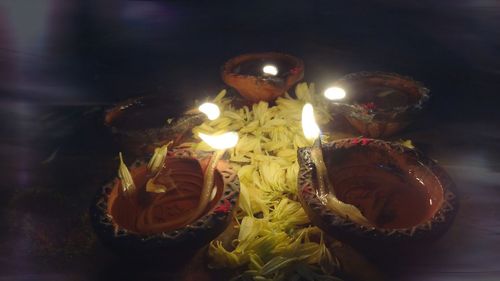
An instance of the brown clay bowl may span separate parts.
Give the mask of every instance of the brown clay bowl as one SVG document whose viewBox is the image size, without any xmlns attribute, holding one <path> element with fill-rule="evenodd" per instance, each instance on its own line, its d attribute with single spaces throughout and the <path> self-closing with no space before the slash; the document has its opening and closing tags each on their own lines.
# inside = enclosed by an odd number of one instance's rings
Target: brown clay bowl
<svg viewBox="0 0 500 281">
<path fill-rule="evenodd" d="M 97 235 L 104 244 L 124 258 L 154 258 L 161 257 L 163 261 L 168 260 L 178 261 L 189 257 L 224 231 L 232 219 L 232 213 L 237 202 L 239 191 L 239 181 L 235 173 L 224 160 L 219 161 L 214 176 L 214 191 L 209 204 L 201 216 L 189 223 L 172 225 L 165 227 L 160 225 L 192 211 L 197 206 L 203 182 L 203 172 L 207 165 L 210 154 L 204 153 L 196 153 L 186 150 L 178 150 L 168 158 L 165 164 L 165 168 L 157 179 L 156 183 L 174 183 L 176 188 L 163 193 L 151 193 L 145 191 L 147 163 L 143 161 L 137 161 L 129 168 L 139 191 L 130 198 L 122 196 L 120 191 L 121 185 L 120 180 L 116 178 L 99 189 L 90 210 L 92 224 Z M 149 215 L 148 210 L 152 213 L 147 222 L 143 220 Z"/>
<path fill-rule="evenodd" d="M 319 195 L 316 177 L 316 167 L 311 158 L 311 148 L 301 148 L 298 153 L 300 167 L 298 180 L 299 188 L 299 196 L 302 204 L 312 222 L 334 237 L 362 249 L 405 247 L 429 242 L 438 238 L 450 227 L 458 208 L 458 202 L 454 183 L 445 171 L 433 161 L 416 151 L 395 143 L 372 139 L 356 138 L 336 141 L 323 145 L 323 153 L 329 179 L 338 199 L 357 206 L 371 224 L 368 226 L 359 224 L 331 210 Z M 331 187 L 329 193 L 333 192 Z"/>
<path fill-rule="evenodd" d="M 347 75 L 335 82 L 336 86 L 341 87 L 346 91 L 347 95 L 342 101 L 333 103 L 333 109 L 338 111 L 347 119 L 349 123 L 365 136 L 375 138 L 390 136 L 400 131 L 409 125 L 421 111 L 424 105 L 429 98 L 429 90 L 420 83 L 411 78 L 392 73 L 376 72 L 360 72 Z"/>
<path fill-rule="evenodd" d="M 267 101 L 272 101 L 283 94 L 293 85 L 303 78 L 304 72 L 304 65 L 302 60 L 288 54 L 274 53 L 262 53 L 246 54 L 235 57 L 225 63 L 222 70 L 222 79 L 228 85 L 234 88 L 246 99 L 252 102 Z M 271 75 L 264 73 L 263 68 L 267 65 L 272 65 L 276 67 L 277 71 L 276 75 Z"/>
<path fill-rule="evenodd" d="M 153 152 L 155 148 L 172 141 L 174 146 L 186 141 L 186 138 L 193 127 L 202 123 L 205 119 L 205 115 L 201 113 L 197 114 L 185 114 L 187 107 L 182 101 L 178 101 L 165 97 L 151 95 L 132 98 L 121 102 L 106 111 L 104 118 L 105 125 L 110 128 L 114 139 L 118 145 L 120 150 L 128 155 L 142 156 Z"/>
</svg>

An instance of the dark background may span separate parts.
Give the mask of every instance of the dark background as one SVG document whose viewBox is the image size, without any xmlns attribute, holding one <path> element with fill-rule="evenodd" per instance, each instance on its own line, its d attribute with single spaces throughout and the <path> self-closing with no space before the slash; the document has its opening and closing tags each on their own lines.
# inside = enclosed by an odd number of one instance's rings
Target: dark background
<svg viewBox="0 0 500 281">
<path fill-rule="evenodd" d="M 403 1 L 399 0 L 337 1 L 230 1 L 0 0 L 0 280 L 86 280 L 106 276 L 105 262 L 112 258 L 93 242 L 87 240 L 85 211 L 93 191 L 115 172 L 108 169 L 115 153 L 102 122 L 103 111 L 115 102 L 138 95 L 155 94 L 180 98 L 189 104 L 194 99 L 215 95 L 224 86 L 219 75 L 220 65 L 231 57 L 245 52 L 276 51 L 290 53 L 302 58 L 306 65 L 305 80 L 323 86 L 350 72 L 380 70 L 412 76 L 431 89 L 432 98 L 427 115 L 399 138 L 411 137 L 450 172 L 461 192 L 462 209 L 451 231 L 421 259 L 404 262 L 393 270 L 404 280 L 500 280 L 500 163 L 500 93 L 500 2 L 492 0 Z"/>
</svg>

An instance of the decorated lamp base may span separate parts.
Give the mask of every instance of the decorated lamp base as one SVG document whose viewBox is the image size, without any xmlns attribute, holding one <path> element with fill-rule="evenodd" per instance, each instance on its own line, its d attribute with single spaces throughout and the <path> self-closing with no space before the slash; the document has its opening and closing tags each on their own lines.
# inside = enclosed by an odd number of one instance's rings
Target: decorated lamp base
<svg viewBox="0 0 500 281">
<path fill-rule="evenodd" d="M 231 59 L 224 64 L 222 72 L 222 78 L 226 84 L 236 89 L 243 97 L 251 102 L 268 101 L 272 101 L 284 93 L 293 85 L 302 79 L 304 74 L 304 63 L 299 59 L 290 55 L 278 53 L 257 53 L 255 54 L 244 54 Z"/>
<path fill-rule="evenodd" d="M 429 90 L 420 83 L 410 78 L 393 73 L 373 72 L 361 72 L 357 73 L 349 74 L 335 82 L 335 85 L 344 88 L 347 93 L 346 98 L 338 102 L 333 103 L 333 110 L 341 113 L 347 119 L 350 124 L 362 134 L 368 137 L 377 138 L 389 136 L 399 132 L 411 123 L 417 114 L 421 112 L 423 107 L 429 98 Z"/>
<path fill-rule="evenodd" d="M 431 241 L 437 238 L 447 230 L 456 215 L 458 203 L 453 182 L 443 169 L 430 159 L 413 150 L 399 144 L 379 140 L 355 138 L 340 140 L 324 144 L 323 149 L 328 176 L 335 187 L 337 197 L 346 202 L 357 206 L 374 226 L 368 227 L 357 223 L 334 212 L 319 196 L 319 188 L 314 179 L 317 171 L 308 148 L 299 150 L 299 195 L 302 204 L 312 222 L 339 240 L 348 242 L 359 248 L 393 247 Z"/>
<path fill-rule="evenodd" d="M 122 254 L 140 257 L 149 256 L 168 256 L 188 252 L 192 253 L 213 239 L 223 231 L 232 219 L 232 212 L 237 201 L 239 193 L 239 183 L 235 173 L 224 160 L 219 161 L 214 174 L 214 188 L 207 206 L 199 216 L 193 220 L 186 220 L 182 218 L 189 218 L 198 205 L 203 183 L 203 171 L 206 167 L 210 154 L 199 154 L 189 151 L 177 151 L 176 155 L 167 159 L 164 169 L 157 178 L 157 184 L 164 184 L 173 188 L 164 193 L 152 193 L 139 190 L 132 198 L 125 198 L 119 193 L 120 182 L 117 178 L 100 189 L 91 208 L 92 223 L 97 234 L 101 240 L 113 250 Z M 137 186 L 144 189 L 146 174 L 146 163 L 138 160 L 130 169 Z"/>
</svg>

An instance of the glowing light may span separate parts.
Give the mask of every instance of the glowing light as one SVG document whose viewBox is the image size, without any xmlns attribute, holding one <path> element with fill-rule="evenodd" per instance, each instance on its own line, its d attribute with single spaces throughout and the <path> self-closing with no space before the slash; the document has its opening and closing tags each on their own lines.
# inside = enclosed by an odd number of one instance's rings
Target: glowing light
<svg viewBox="0 0 500 281">
<path fill-rule="evenodd" d="M 332 100 L 339 100 L 345 98 L 346 94 L 345 90 L 343 88 L 337 87 L 329 87 L 324 91 L 324 95 L 327 99 Z"/>
<path fill-rule="evenodd" d="M 278 74 L 278 70 L 276 66 L 272 65 L 266 65 L 263 67 L 263 71 L 265 75 L 266 74 L 274 76 Z"/>
<path fill-rule="evenodd" d="M 207 117 L 209 120 L 213 120 L 217 119 L 220 115 L 220 110 L 218 106 L 216 104 L 206 102 L 208 103 L 204 103 L 198 107 L 199 111 L 203 112 Z"/>
<path fill-rule="evenodd" d="M 306 103 L 303 108 L 302 113 L 302 126 L 304 135 L 307 139 L 312 141 L 316 139 L 319 135 L 320 134 L 320 130 L 315 120 L 313 107 L 310 103 Z"/>
<path fill-rule="evenodd" d="M 237 143 L 239 139 L 238 134 L 235 132 L 228 132 L 218 135 L 209 135 L 201 133 L 198 134 L 201 139 L 205 142 L 211 147 L 218 150 L 228 149 L 234 147 Z"/>
</svg>

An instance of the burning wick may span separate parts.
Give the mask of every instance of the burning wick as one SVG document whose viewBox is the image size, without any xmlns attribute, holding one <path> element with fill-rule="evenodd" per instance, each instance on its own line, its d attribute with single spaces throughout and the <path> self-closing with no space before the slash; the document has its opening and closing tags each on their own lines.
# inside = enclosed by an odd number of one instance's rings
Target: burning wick
<svg viewBox="0 0 500 281">
<path fill-rule="evenodd" d="M 329 87 L 324 91 L 324 95 L 327 99 L 332 100 L 339 100 L 345 98 L 346 94 L 345 90 L 343 88 L 337 87 Z"/>
<path fill-rule="evenodd" d="M 199 111 L 200 111 L 206 115 L 209 120 L 213 120 L 217 119 L 220 115 L 220 110 L 218 106 L 216 104 L 207 102 L 208 103 L 204 103 L 198 107 Z"/>
<path fill-rule="evenodd" d="M 306 103 L 303 108 L 302 113 L 302 124 L 304 136 L 310 141 L 314 143 L 311 148 L 311 159 L 316 168 L 317 181 L 319 185 L 319 198 L 337 213 L 358 223 L 367 226 L 372 226 L 356 206 L 342 202 L 335 196 L 335 191 L 329 181 L 322 151 L 322 146 L 320 137 L 321 133 L 314 117 L 314 111 L 312 105 L 308 103 Z M 329 188 L 332 188 L 331 192 L 327 192 Z"/>
<path fill-rule="evenodd" d="M 198 206 L 190 219 L 196 219 L 202 214 L 210 200 L 212 193 L 212 188 L 214 184 L 214 173 L 218 162 L 225 152 L 225 150 L 234 147 L 237 143 L 239 139 L 237 132 L 227 132 L 219 135 L 209 135 L 201 133 L 198 134 L 200 138 L 204 141 L 210 146 L 216 150 L 212 156 L 204 174 L 204 182 L 199 201 Z"/>
<path fill-rule="evenodd" d="M 278 70 L 276 66 L 272 65 L 265 65 L 263 68 L 263 73 L 268 75 L 275 76 L 278 74 Z"/>
<path fill-rule="evenodd" d="M 239 137 L 238 139 L 238 134 L 235 132 L 228 132 L 223 134 L 217 135 L 209 135 L 202 133 L 198 134 L 200 138 L 204 141 L 211 147 L 218 150 L 223 150 L 228 149 L 233 147 L 237 144 Z"/>
<path fill-rule="evenodd" d="M 310 103 L 306 103 L 303 108 L 302 113 L 302 122 L 303 132 L 306 139 L 312 142 L 313 142 L 317 139 L 319 139 L 320 134 L 320 130 L 315 120 L 313 107 Z"/>
<path fill-rule="evenodd" d="M 329 178 L 325 177 L 326 173 L 326 166 L 323 160 L 322 148 L 321 144 L 320 135 L 320 130 L 315 120 L 313 107 L 310 103 L 306 103 L 303 108 L 302 113 L 302 126 L 304 135 L 306 139 L 313 143 L 311 150 L 311 158 L 316 167 L 320 193 L 321 197 L 327 194 L 328 179 Z"/>
</svg>

